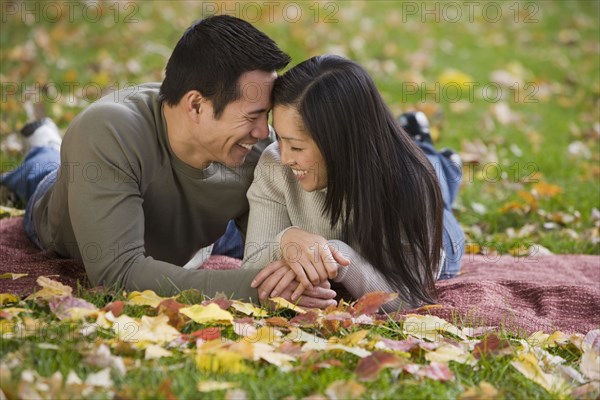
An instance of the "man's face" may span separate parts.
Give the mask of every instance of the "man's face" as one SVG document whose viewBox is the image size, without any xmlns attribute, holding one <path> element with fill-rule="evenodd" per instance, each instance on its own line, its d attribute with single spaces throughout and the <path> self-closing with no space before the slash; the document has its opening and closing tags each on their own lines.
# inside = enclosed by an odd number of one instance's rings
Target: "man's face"
<svg viewBox="0 0 600 400">
<path fill-rule="evenodd" d="M 211 161 L 217 162 L 230 167 L 235 167 L 242 164 L 254 145 L 260 140 L 266 139 L 269 133 L 268 122 L 268 113 L 271 107 L 270 97 L 274 82 L 277 76 L 276 72 L 252 71 L 243 74 L 238 81 L 241 98 L 228 104 L 218 119 L 214 119 L 214 110 L 211 101 L 206 101 L 202 104 L 203 108 L 196 139 L 205 150 Z"/>
</svg>

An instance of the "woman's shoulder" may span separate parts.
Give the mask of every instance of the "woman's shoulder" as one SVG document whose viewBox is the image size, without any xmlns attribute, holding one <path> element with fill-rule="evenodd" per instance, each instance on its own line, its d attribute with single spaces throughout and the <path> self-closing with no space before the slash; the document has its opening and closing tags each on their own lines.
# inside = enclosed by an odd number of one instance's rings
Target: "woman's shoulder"
<svg viewBox="0 0 600 400">
<path fill-rule="evenodd" d="M 259 164 L 271 164 L 275 163 L 281 166 L 281 158 L 279 146 L 279 142 L 273 142 L 265 148 L 259 160 Z"/>
</svg>

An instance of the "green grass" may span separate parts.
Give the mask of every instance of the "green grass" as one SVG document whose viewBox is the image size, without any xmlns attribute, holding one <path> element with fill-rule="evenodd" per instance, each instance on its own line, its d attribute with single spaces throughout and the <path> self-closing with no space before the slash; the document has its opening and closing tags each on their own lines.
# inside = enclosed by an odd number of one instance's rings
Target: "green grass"
<svg viewBox="0 0 600 400">
<path fill-rule="evenodd" d="M 106 388 L 97 387 L 93 393 L 93 398 L 110 398 L 110 391 L 119 398 L 208 398 L 226 399 L 226 391 L 217 391 L 201 394 L 196 389 L 198 382 L 204 380 L 235 382 L 248 398 L 265 399 L 290 398 L 298 399 L 317 394 L 324 394 L 334 381 L 359 382 L 365 389 L 365 394 L 354 398 L 388 399 L 397 398 L 457 398 L 469 388 L 486 382 L 494 386 L 500 398 L 511 399 L 531 398 L 536 399 L 560 398 L 559 394 L 552 394 L 525 377 L 510 365 L 515 353 L 521 346 L 517 339 L 524 337 L 501 329 L 496 334 L 511 342 L 512 354 L 485 353 L 478 361 L 476 367 L 449 361 L 449 367 L 456 379 L 445 382 L 419 378 L 407 373 L 398 374 L 389 369 L 382 370 L 375 380 L 364 382 L 354 373 L 360 358 L 347 353 L 333 352 L 316 352 L 309 357 L 293 362 L 292 372 L 282 372 L 278 367 L 262 362 L 241 361 L 249 367 L 248 372 L 236 373 L 221 371 L 211 372 L 200 370 L 194 361 L 196 344 L 185 345 L 189 352 L 174 348 L 172 356 L 154 360 L 144 360 L 144 350 L 136 349 L 134 344 L 119 342 L 112 330 L 103 330 L 86 337 L 79 333 L 85 321 L 73 322 L 60 321 L 50 312 L 44 301 L 22 301 L 16 306 L 29 308 L 32 312 L 29 316 L 33 322 L 15 338 L 0 337 L 0 366 L 10 367 L 10 376 L 4 375 L 0 387 L 10 398 L 18 395 L 24 371 L 36 371 L 40 377 L 35 381 L 50 383 L 54 374 L 60 372 L 64 378 L 72 371 L 82 380 L 104 368 L 86 359 L 101 343 L 109 345 L 113 357 L 123 357 L 126 373 L 122 374 L 113 369 L 111 375 L 113 386 Z M 401 340 L 408 338 L 402 329 L 402 323 L 390 319 L 385 324 L 371 328 L 368 340 L 383 337 Z M 546 348 L 550 354 L 564 358 L 566 365 L 578 369 L 582 351 L 572 344 L 567 344 Z M 98 292 L 93 295 L 81 288 L 76 294 L 99 306 L 106 305 L 107 299 L 126 300 L 124 296 Z M 123 312 L 129 316 L 156 315 L 152 307 L 127 305 Z M 410 363 L 428 364 L 422 349 L 410 353 Z M 181 331 L 193 331 L 209 326 L 189 321 Z M 361 329 L 358 325 L 346 330 L 341 330 L 334 335 L 342 338 Z M 316 368 L 317 364 L 337 359 L 341 364 L 327 368 Z M 243 340 L 230 329 L 224 329 L 224 337 L 234 340 Z M 322 330 L 302 328 L 320 337 Z M 71 393 L 65 386 L 53 395 Z M 51 398 L 53 392 L 41 391 Z M 456 326 L 469 326 L 467 322 L 460 323 Z M 448 340 L 451 335 L 443 339 L 441 334 L 437 339 Z M 485 339 L 485 334 L 473 342 Z"/>
<path fill-rule="evenodd" d="M 142 3 L 104 3 L 102 16 L 93 8 L 77 7 L 62 10 L 58 20 L 55 9 L 42 2 L 31 2 L 27 9 L 7 9 L 1 39 L 2 114 L 0 120 L 0 141 L 26 121 L 22 105 L 29 87 L 36 98 L 46 99 L 46 110 L 64 130 L 79 111 L 99 96 L 99 88 L 122 88 L 131 84 L 161 80 L 169 52 L 190 22 L 214 10 L 226 11 L 251 20 L 293 57 L 293 65 L 310 56 L 329 52 L 342 53 L 366 66 L 395 114 L 415 108 L 424 108 L 440 136 L 438 146 L 465 151 L 464 143 L 479 139 L 488 147 L 495 146 L 498 163 L 467 166 L 457 204 L 470 243 L 493 243 L 495 247 L 510 250 L 511 241 L 505 230 L 533 223 L 537 228 L 524 239 L 559 253 L 600 254 L 599 221 L 591 220 L 592 208 L 600 206 L 599 99 L 600 94 L 599 59 L 599 1 L 483 2 L 471 7 L 457 2 L 462 18 L 455 23 L 456 7 L 440 2 L 357 1 L 263 5 L 262 10 L 240 3 L 228 6 L 218 3 L 156 1 Z M 564 189 L 558 198 L 540 200 L 539 209 L 547 213 L 579 211 L 579 220 L 546 232 L 542 227 L 549 219 L 535 210 L 523 215 L 499 211 L 504 204 L 518 199 L 518 190 L 531 190 L 532 184 L 523 181 L 533 177 Z M 504 125 L 495 120 L 490 111 L 496 102 L 491 93 L 485 96 L 479 89 L 489 84 L 494 70 L 513 71 L 519 76 L 517 86 L 500 88 L 506 103 L 519 120 Z M 445 92 L 439 76 L 451 68 L 469 76 L 474 90 L 463 87 L 461 98 L 469 109 L 455 110 L 456 92 Z M 0 172 L 10 170 L 20 161 L 22 154 L 1 153 Z M 591 154 L 590 158 L 568 155 L 567 147 L 575 141 L 581 141 Z M 487 206 L 484 215 L 472 211 L 473 202 Z M 47 95 L 41 89 L 47 83 L 55 90 Z M 521 154 L 515 155 L 510 146 L 516 146 Z"/>
</svg>

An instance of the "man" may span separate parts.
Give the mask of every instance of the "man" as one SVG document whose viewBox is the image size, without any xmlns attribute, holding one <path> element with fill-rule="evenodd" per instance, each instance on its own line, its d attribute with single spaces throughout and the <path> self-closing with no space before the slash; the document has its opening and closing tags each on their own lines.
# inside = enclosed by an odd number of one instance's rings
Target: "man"
<svg viewBox="0 0 600 400">
<path fill-rule="evenodd" d="M 199 248 L 211 244 L 223 234 L 229 220 L 234 219 L 243 233 L 246 229 L 248 210 L 246 192 L 251 182 L 255 165 L 262 151 L 270 142 L 267 120 L 271 106 L 270 95 L 277 71 L 285 67 L 290 59 L 272 40 L 245 21 L 228 16 L 214 16 L 195 23 L 187 30 L 177 44 L 167 64 L 165 79 L 162 84 L 145 84 L 106 96 L 84 110 L 71 124 L 62 142 L 55 125 L 50 120 L 40 120 L 26 126 L 23 133 L 33 147 L 20 168 L 2 177 L 1 182 L 28 201 L 25 224 L 28 236 L 39 248 L 52 248 L 61 256 L 82 259 L 91 283 L 134 290 L 152 289 L 165 295 L 193 287 L 210 297 L 221 291 L 235 298 L 258 300 L 257 290 L 250 287 L 256 270 L 217 271 L 209 270 L 193 271 L 181 268 Z M 304 297 L 303 305 L 323 307 L 331 303 L 335 293 L 322 286 Z"/>
</svg>

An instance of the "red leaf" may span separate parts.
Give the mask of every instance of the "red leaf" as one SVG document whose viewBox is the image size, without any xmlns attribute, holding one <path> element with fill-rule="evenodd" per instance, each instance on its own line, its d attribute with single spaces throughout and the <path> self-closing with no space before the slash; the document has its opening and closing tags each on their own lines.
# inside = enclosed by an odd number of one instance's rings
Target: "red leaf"
<svg viewBox="0 0 600 400">
<path fill-rule="evenodd" d="M 317 321 L 318 315 L 315 311 L 310 310 L 303 314 L 299 314 L 290 320 L 290 324 L 301 327 L 314 327 Z"/>
<path fill-rule="evenodd" d="M 475 358 L 478 359 L 487 354 L 495 354 L 504 349 L 510 346 L 510 342 L 506 340 L 499 338 L 496 334 L 491 334 L 483 338 L 480 342 L 476 344 L 472 353 Z"/>
<path fill-rule="evenodd" d="M 217 304 L 221 309 L 226 310 L 231 307 L 232 304 L 231 301 L 226 298 L 222 297 L 218 297 L 211 300 L 206 300 L 201 303 L 201 305 L 206 306 L 212 303 Z"/>
<path fill-rule="evenodd" d="M 371 314 L 376 313 L 382 305 L 387 303 L 397 298 L 399 294 L 395 293 L 376 292 L 372 292 L 364 295 L 354 304 L 354 308 L 356 313 L 355 315 L 367 314 Z"/>
<path fill-rule="evenodd" d="M 395 354 L 386 352 L 377 351 L 369 356 L 360 360 L 356 368 L 355 372 L 361 381 L 368 381 L 376 379 L 381 370 L 388 367 L 398 367 L 404 365 L 406 360 Z"/>
<path fill-rule="evenodd" d="M 187 335 L 182 335 L 182 338 L 187 341 L 194 341 L 198 339 L 201 339 L 205 341 L 208 341 L 221 338 L 221 328 L 215 327 L 211 327 L 209 328 L 201 329 L 193 332 Z"/>
</svg>

